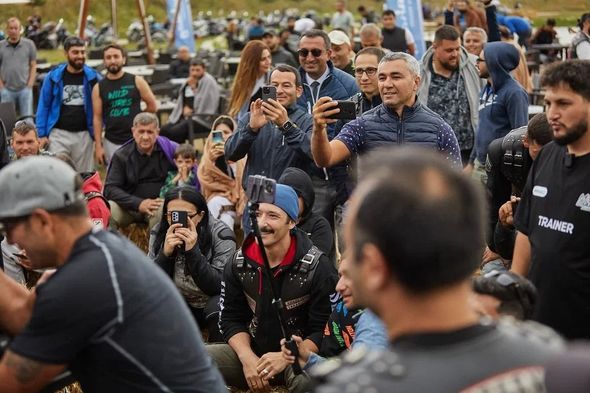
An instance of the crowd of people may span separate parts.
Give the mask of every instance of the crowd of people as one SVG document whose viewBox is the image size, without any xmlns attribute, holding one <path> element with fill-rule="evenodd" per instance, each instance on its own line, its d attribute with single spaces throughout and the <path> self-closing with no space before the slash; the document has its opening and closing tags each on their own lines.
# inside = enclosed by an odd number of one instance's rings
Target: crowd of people
<svg viewBox="0 0 590 393">
<path fill-rule="evenodd" d="M 7 21 L 8 40 L 0 43 L 0 87 L 18 102 L 23 119 L 15 123 L 10 140 L 15 159 L 0 170 L 0 226 L 1 242 L 0 303 L 0 345 L 0 392 L 40 391 L 76 379 L 85 392 L 113 391 L 222 392 L 229 386 L 261 393 L 282 384 L 291 392 L 460 392 L 589 392 L 590 347 L 581 340 L 590 340 L 590 182 L 590 62 L 584 57 L 590 42 L 590 13 L 583 15 L 572 48 L 575 59 L 561 59 L 543 66 L 540 80 L 545 112 L 529 115 L 530 73 L 520 45 L 551 37 L 551 21 L 533 34 L 512 17 L 498 17 L 491 1 L 452 0 L 428 50 L 417 60 L 414 36 L 397 25 L 394 10 L 383 11 L 380 27 L 373 15 L 358 29 L 343 0 L 337 0 L 329 31 L 309 27 L 289 33 L 297 43 L 274 31 L 262 31 L 245 45 L 230 92 L 227 111 L 209 124 L 195 113 L 215 113 L 223 90 L 202 61 L 182 47 L 170 68 L 183 79 L 169 122 L 160 125 L 157 98 L 146 80 L 124 71 L 127 51 L 114 43 L 103 48 L 104 76 L 86 64 L 86 42 L 73 36 L 64 41 L 65 62 L 54 68 L 43 80 L 35 116 L 26 92 L 36 61 L 15 17 Z M 149 241 L 143 252 L 120 233 L 132 224 L 144 229 Z M 207 135 L 200 152 L 191 144 L 194 133 Z M 256 176 L 263 176 L 265 198 L 254 192 Z"/>
</svg>

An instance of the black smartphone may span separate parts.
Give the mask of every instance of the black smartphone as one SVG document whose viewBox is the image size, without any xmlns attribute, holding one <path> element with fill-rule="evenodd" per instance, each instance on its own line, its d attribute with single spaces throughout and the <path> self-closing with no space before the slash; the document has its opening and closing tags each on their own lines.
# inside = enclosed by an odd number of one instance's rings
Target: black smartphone
<svg viewBox="0 0 590 393">
<path fill-rule="evenodd" d="M 269 85 L 267 85 L 262 87 L 262 95 L 261 97 L 263 101 L 267 101 L 270 99 L 277 100 L 277 90 L 275 86 Z"/>
<path fill-rule="evenodd" d="M 340 100 L 336 101 L 338 105 L 332 109 L 339 108 L 340 112 L 332 115 L 326 118 L 333 119 L 340 119 L 349 120 L 356 119 L 356 106 L 355 102 L 348 100 Z"/>
<path fill-rule="evenodd" d="M 188 226 L 188 215 L 186 211 L 172 211 L 170 212 L 171 216 L 171 224 L 181 224 L 183 228 L 187 228 Z"/>
<path fill-rule="evenodd" d="M 211 132 L 212 136 L 212 140 L 213 144 L 217 145 L 218 144 L 224 144 L 223 133 L 223 131 L 221 131 L 215 130 Z"/>
</svg>

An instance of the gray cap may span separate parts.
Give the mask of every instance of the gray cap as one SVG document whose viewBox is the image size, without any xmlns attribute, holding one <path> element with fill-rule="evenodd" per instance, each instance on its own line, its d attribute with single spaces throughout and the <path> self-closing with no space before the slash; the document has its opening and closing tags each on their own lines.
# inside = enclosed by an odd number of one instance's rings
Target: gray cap
<svg viewBox="0 0 590 393">
<path fill-rule="evenodd" d="M 51 211 L 66 207 L 84 199 L 81 187 L 82 182 L 77 173 L 66 163 L 56 158 L 43 156 L 30 156 L 18 160 L 8 165 L 0 171 L 0 219 L 23 217 L 29 215 L 37 208 Z"/>
</svg>

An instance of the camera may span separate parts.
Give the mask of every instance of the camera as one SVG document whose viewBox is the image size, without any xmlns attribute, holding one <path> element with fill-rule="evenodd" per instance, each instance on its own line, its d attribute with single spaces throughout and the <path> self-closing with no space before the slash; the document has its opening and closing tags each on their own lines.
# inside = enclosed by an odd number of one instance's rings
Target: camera
<svg viewBox="0 0 590 393">
<path fill-rule="evenodd" d="M 276 190 L 276 181 L 259 175 L 252 175 L 248 177 L 246 193 L 249 199 L 253 203 L 274 203 L 275 196 Z"/>
</svg>

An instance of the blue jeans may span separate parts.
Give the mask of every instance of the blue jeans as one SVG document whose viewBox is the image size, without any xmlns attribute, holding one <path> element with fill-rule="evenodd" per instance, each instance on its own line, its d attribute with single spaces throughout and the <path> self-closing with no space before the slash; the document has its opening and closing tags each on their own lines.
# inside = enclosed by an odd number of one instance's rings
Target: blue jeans
<svg viewBox="0 0 590 393">
<path fill-rule="evenodd" d="M 33 99 L 32 88 L 26 87 L 18 91 L 14 91 L 4 88 L 0 91 L 1 102 L 14 102 L 16 107 L 21 117 L 33 115 Z"/>
</svg>

